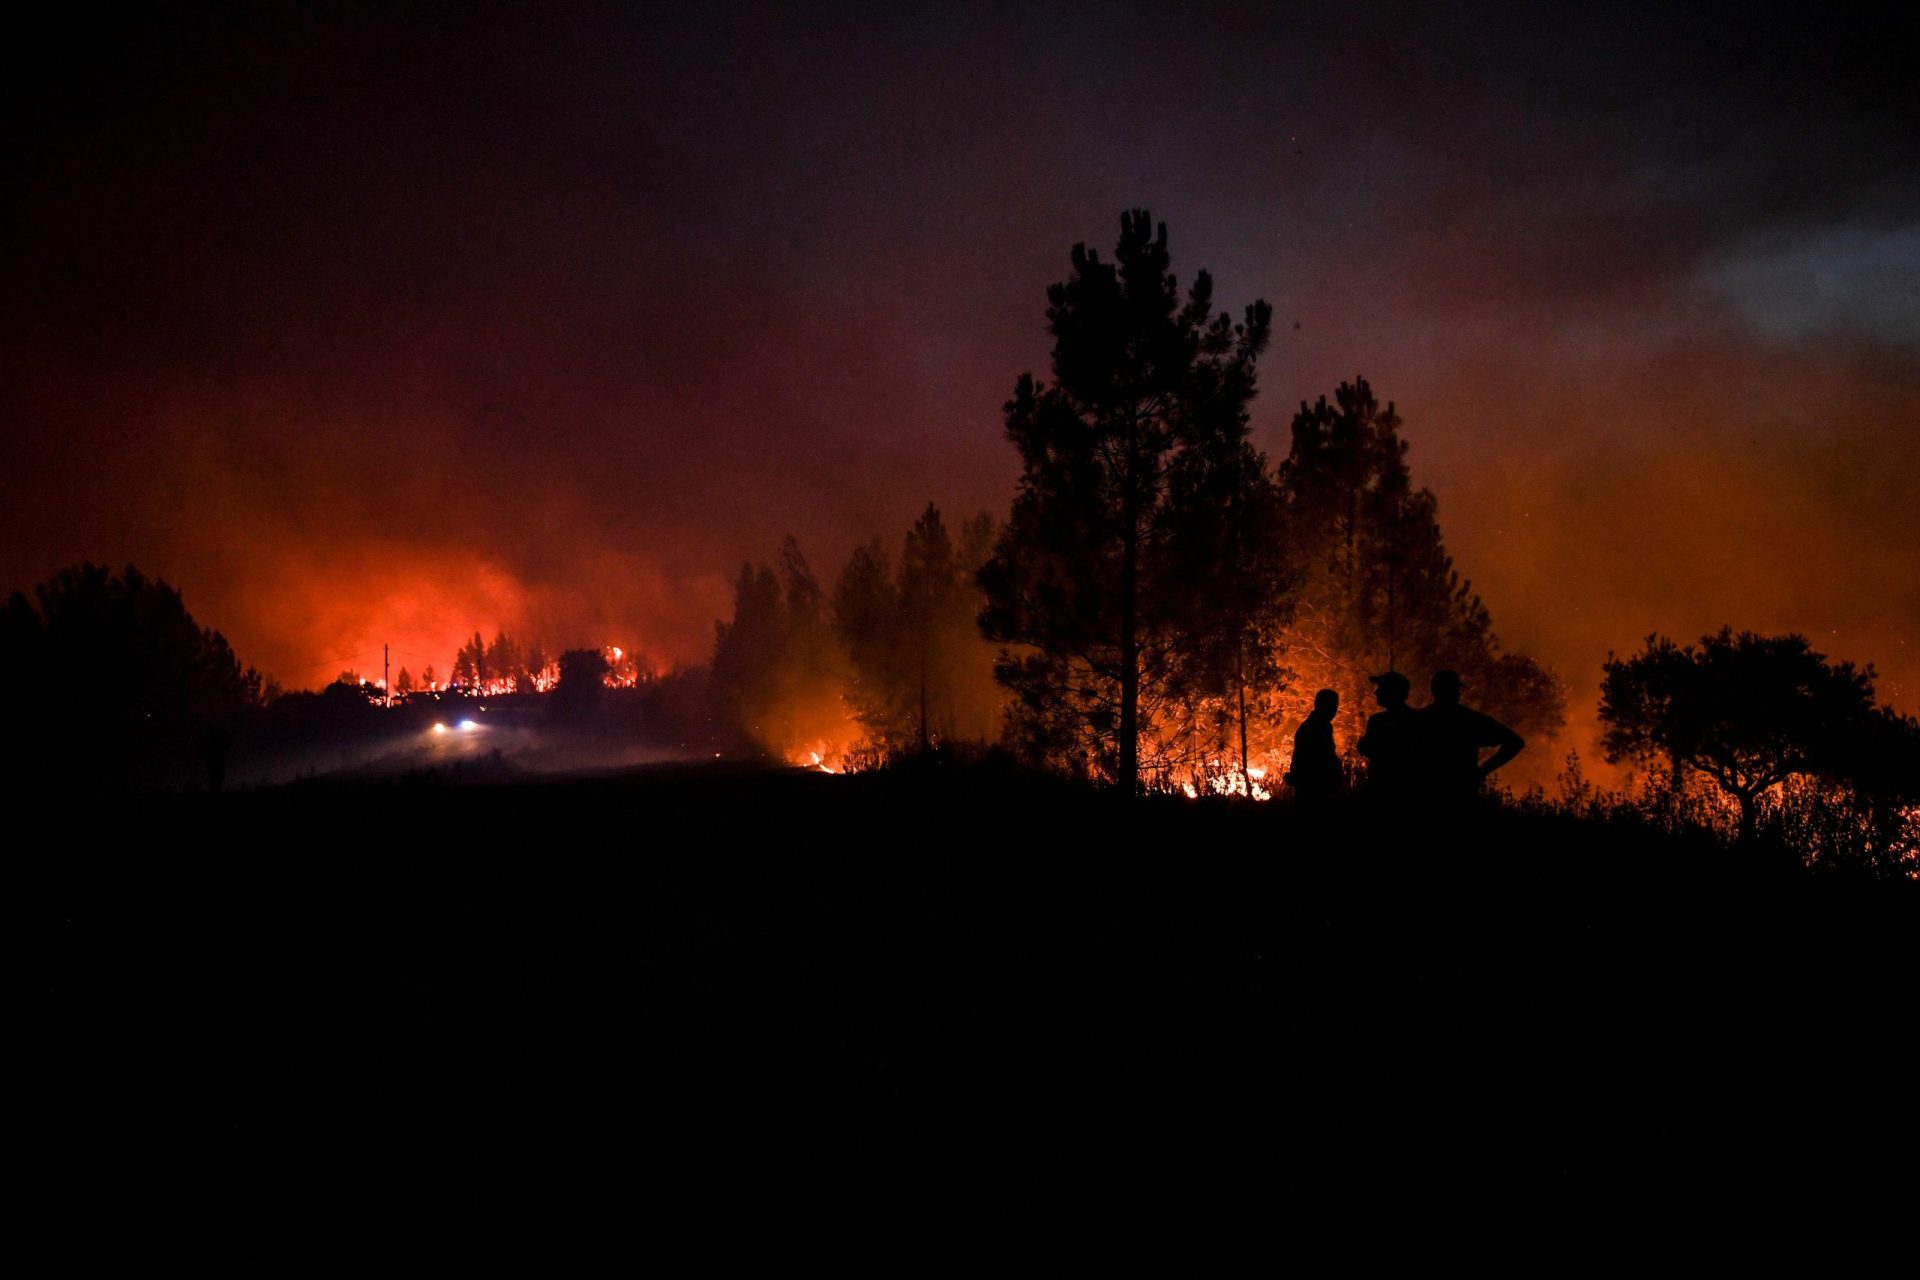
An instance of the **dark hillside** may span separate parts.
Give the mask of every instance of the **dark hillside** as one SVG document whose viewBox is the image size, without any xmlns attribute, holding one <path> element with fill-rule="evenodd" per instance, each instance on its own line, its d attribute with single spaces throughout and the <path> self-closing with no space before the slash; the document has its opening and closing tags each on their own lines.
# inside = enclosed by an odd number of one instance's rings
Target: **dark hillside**
<svg viewBox="0 0 1920 1280">
<path fill-rule="evenodd" d="M 271 1220 L 305 1224 L 253 1254 L 270 1262 L 323 1247 L 392 1261 L 384 1229 L 470 1208 L 559 1206 L 574 1244 L 604 1229 L 635 1259 L 692 1238 L 715 1248 L 821 1231 L 937 1257 L 985 1248 L 1023 1259 L 1034 1234 L 1151 1251 L 1241 1235 L 1282 1256 L 1331 1239 L 1349 1257 L 1531 1252 L 1544 1228 L 1553 1263 L 1686 1230 L 1699 1238 L 1824 1220 L 1837 1204 L 1864 1224 L 1903 1195 L 1916 1133 L 1910 1029 L 1915 896 L 1910 886 L 1816 881 L 1743 869 L 1710 845 L 1507 811 L 1458 842 L 1356 829 L 1310 837 L 1275 808 L 1112 799 L 995 771 L 771 776 L 721 769 L 465 788 L 423 781 L 302 786 L 173 799 L 67 820 L 67 838 L 24 850 L 46 946 L 33 959 L 48 1005 L 49 1193 L 65 1210 L 128 1206 L 206 1244 Z M 83 1237 L 82 1253 L 128 1244 L 112 1233 Z"/>
</svg>

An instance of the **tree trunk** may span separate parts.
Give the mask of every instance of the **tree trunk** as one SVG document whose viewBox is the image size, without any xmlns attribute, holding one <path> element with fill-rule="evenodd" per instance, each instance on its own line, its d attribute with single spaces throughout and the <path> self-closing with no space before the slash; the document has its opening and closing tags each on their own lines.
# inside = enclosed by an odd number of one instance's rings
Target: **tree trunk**
<svg viewBox="0 0 1920 1280">
<path fill-rule="evenodd" d="M 1250 799 L 1252 795 L 1252 780 L 1249 770 L 1249 757 L 1247 723 L 1246 690 L 1244 674 L 1237 678 L 1237 693 L 1239 720 L 1239 736 L 1241 775 Z"/>
<path fill-rule="evenodd" d="M 1352 617 L 1353 586 L 1357 517 L 1357 492 L 1349 486 L 1347 516 L 1344 528 L 1345 553 L 1343 561 L 1344 577 L 1344 598 L 1348 619 Z"/>
<path fill-rule="evenodd" d="M 1395 600 L 1396 575 L 1394 562 L 1389 558 L 1387 569 L 1387 591 L 1388 671 L 1397 671 L 1397 646 Z"/>
<path fill-rule="evenodd" d="M 1118 783 L 1128 797 L 1137 793 L 1139 774 L 1137 742 L 1139 677 L 1136 626 L 1136 585 L 1137 537 L 1130 514 L 1123 546 L 1121 632 L 1121 705 L 1120 709 Z"/>
<path fill-rule="evenodd" d="M 1121 675 L 1121 702 L 1118 735 L 1118 783 L 1125 795 L 1133 797 L 1139 790 L 1138 731 L 1139 651 L 1137 632 L 1137 588 L 1140 502 L 1138 490 L 1141 462 L 1139 455 L 1139 413 L 1137 405 L 1126 420 L 1125 472 L 1123 476 L 1120 647 Z"/>
<path fill-rule="evenodd" d="M 928 720 L 928 664 L 927 644 L 923 637 L 921 652 L 919 692 L 919 746 L 922 756 L 930 751 L 930 734 Z"/>
<path fill-rule="evenodd" d="M 1741 790 L 1734 794 L 1740 808 L 1739 843 L 1744 846 L 1750 846 L 1755 841 L 1757 825 L 1757 795 Z"/>
</svg>

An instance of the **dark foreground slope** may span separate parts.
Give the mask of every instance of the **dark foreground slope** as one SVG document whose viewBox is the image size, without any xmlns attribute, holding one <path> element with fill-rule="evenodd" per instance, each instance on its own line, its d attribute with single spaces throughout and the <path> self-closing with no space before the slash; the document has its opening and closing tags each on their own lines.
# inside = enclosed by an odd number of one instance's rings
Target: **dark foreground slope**
<svg viewBox="0 0 1920 1280">
<path fill-rule="evenodd" d="M 47 939 L 31 958 L 46 1021 L 30 1038 L 46 1197 L 80 1256 L 168 1235 L 273 1260 L 332 1250 L 392 1261 L 404 1226 L 422 1257 L 502 1241 L 421 1229 L 450 1211 L 553 1216 L 534 1253 L 595 1241 L 639 1259 L 694 1241 L 710 1251 L 831 1236 L 946 1258 L 983 1249 L 1018 1261 L 1041 1236 L 1082 1251 L 1181 1251 L 1234 1237 L 1279 1258 L 1331 1243 L 1348 1256 L 1538 1251 L 1561 1262 L 1680 1236 L 1718 1253 L 1734 1242 L 1766 1251 L 1789 1224 L 1845 1250 L 1911 1194 L 1916 1086 L 1902 1042 L 1912 1020 L 1914 894 L 1905 886 L 1833 884 L 1745 873 L 1701 847 L 1510 813 L 1458 844 L 1425 832 L 1402 848 L 1361 825 L 1315 838 L 1269 808 L 1117 802 L 1009 775 L 929 772 L 848 778 L 693 771 L 493 788 L 406 783 L 284 788 L 64 817 L 64 835 L 31 849 L 32 907 Z"/>
</svg>

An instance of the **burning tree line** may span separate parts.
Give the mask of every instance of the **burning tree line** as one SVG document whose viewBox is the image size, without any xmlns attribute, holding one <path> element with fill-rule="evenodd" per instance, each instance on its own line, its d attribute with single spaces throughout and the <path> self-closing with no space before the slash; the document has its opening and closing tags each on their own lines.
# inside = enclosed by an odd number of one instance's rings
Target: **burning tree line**
<svg viewBox="0 0 1920 1280">
<path fill-rule="evenodd" d="M 398 696 L 445 691 L 487 697 L 553 692 L 571 670 L 577 680 L 592 680 L 607 688 L 634 688 L 656 677 L 655 669 L 641 656 L 611 644 L 600 649 L 569 650 L 553 656 L 537 641 L 525 643 L 502 630 L 490 642 L 478 631 L 458 649 L 445 680 L 430 663 L 417 679 L 404 664 L 394 677 L 392 693 Z M 386 693 L 384 684 L 348 669 L 337 676 L 333 684 L 372 691 L 366 696 L 376 701 Z"/>
<path fill-rule="evenodd" d="M 524 692 L 548 692 L 558 683 L 559 665 L 556 657 L 549 656 L 538 642 L 524 643 L 500 630 L 489 644 L 477 630 L 456 653 L 449 680 L 451 685 L 490 695 Z M 402 667 L 396 691 L 404 694 L 409 673 Z M 429 668 L 424 683 L 433 688 L 433 671 Z"/>
<path fill-rule="evenodd" d="M 1170 269 L 1165 228 L 1138 211 L 1125 216 L 1113 262 L 1076 245 L 1069 279 L 1048 290 L 1052 381 L 1022 375 L 1005 407 L 1005 428 L 1023 468 L 1008 522 L 978 516 L 952 538 L 931 504 L 907 536 L 896 568 L 877 541 L 857 549 L 829 595 L 790 538 L 778 566 L 746 566 L 737 582 L 734 619 L 719 626 L 713 674 L 722 712 L 772 748 L 804 758 L 833 746 L 869 757 L 965 739 L 1002 741 L 1031 762 L 1123 786 L 1265 794 L 1264 781 L 1285 767 L 1290 733 L 1322 686 L 1341 691 L 1347 745 L 1360 736 L 1368 674 L 1396 668 L 1419 680 L 1444 667 L 1461 672 L 1478 702 L 1529 737 L 1550 737 L 1564 724 L 1564 690 L 1549 670 L 1500 648 L 1487 611 L 1445 552 L 1430 491 L 1413 487 L 1399 415 L 1360 378 L 1295 414 L 1288 456 L 1276 467 L 1250 441 L 1257 361 L 1270 340 L 1271 308 L 1256 301 L 1239 319 L 1216 313 L 1206 272 L 1182 294 Z"/>
<path fill-rule="evenodd" d="M 854 550 L 830 593 L 819 583 L 794 538 L 786 539 L 778 565 L 744 565 L 736 581 L 734 617 L 718 624 L 711 679 L 717 716 L 760 746 L 797 762 L 833 768 L 956 743 L 993 741 L 1000 735 L 1003 696 L 994 679 L 993 648 L 980 633 L 978 575 L 990 552 L 997 528 L 990 514 L 979 513 L 953 534 L 931 503 L 904 537 L 897 564 L 878 537 Z"/>
</svg>

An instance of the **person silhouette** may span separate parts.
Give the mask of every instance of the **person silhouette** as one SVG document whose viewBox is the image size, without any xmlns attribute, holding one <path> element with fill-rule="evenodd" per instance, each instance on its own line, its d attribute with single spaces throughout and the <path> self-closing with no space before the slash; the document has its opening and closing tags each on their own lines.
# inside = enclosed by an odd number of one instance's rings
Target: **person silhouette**
<svg viewBox="0 0 1920 1280">
<path fill-rule="evenodd" d="M 1333 721 L 1339 705 L 1338 695 L 1333 689 L 1321 689 L 1316 693 L 1313 710 L 1303 721 L 1296 731 L 1291 765 L 1285 779 L 1294 789 L 1296 800 L 1302 807 L 1317 811 L 1323 809 L 1337 797 L 1344 785 L 1344 775 L 1334 742 Z"/>
<path fill-rule="evenodd" d="M 1434 798 L 1442 804 L 1457 806 L 1469 803 L 1487 777 L 1516 757 L 1525 745 L 1524 739 L 1493 717 L 1460 704 L 1461 679 L 1455 671 L 1441 669 L 1429 681 L 1433 701 L 1419 712 L 1426 770 Z M 1481 751 L 1493 747 L 1496 753 L 1482 761 Z"/>
<path fill-rule="evenodd" d="M 1375 698 L 1382 710 L 1372 715 L 1356 749 L 1369 760 L 1368 789 L 1380 799 L 1396 806 L 1408 800 L 1418 780 L 1421 756 L 1420 717 L 1408 704 L 1411 688 L 1408 678 L 1395 670 L 1369 678 L 1375 687 Z"/>
</svg>

